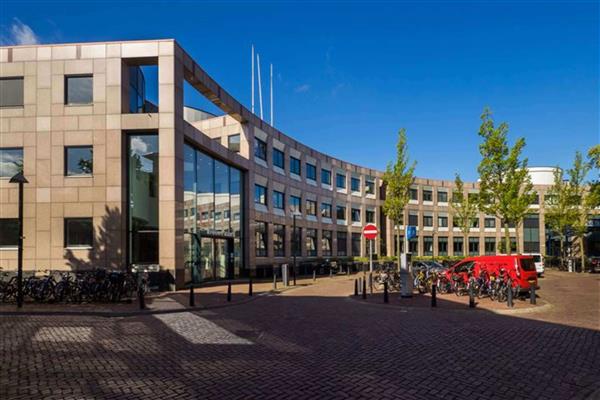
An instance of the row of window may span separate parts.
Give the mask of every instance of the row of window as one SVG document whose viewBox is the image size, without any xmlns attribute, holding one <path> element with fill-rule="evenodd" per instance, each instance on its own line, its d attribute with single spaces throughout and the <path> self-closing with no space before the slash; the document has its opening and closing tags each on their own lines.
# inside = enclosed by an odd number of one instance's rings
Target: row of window
<svg viewBox="0 0 600 400">
<path fill-rule="evenodd" d="M 64 78 L 64 105 L 88 105 L 93 103 L 93 76 L 90 74 L 81 74 L 79 75 L 66 75 Z M 6 77 L 0 79 L 0 107 L 22 107 L 24 104 L 24 77 Z"/>
<path fill-rule="evenodd" d="M 301 241 L 303 228 L 297 227 L 294 229 L 281 224 L 273 224 L 272 238 L 268 235 L 268 222 L 257 221 L 255 229 L 255 252 L 257 257 L 266 257 L 268 254 L 268 243 L 272 243 L 274 257 L 287 257 L 285 243 L 287 231 L 291 231 L 291 253 L 298 256 L 302 256 L 302 246 Z M 333 256 L 333 246 L 334 232 L 337 243 L 337 256 L 348 256 L 348 232 L 340 231 L 322 230 L 320 244 L 318 242 L 318 234 L 317 229 L 305 228 L 304 242 L 305 256 L 312 257 L 317 256 L 319 245 L 321 250 L 321 257 Z M 355 256 L 360 256 L 361 244 L 361 233 L 350 233 L 351 250 L 350 255 Z"/>
<path fill-rule="evenodd" d="M 254 157 L 267 162 L 267 143 L 255 137 L 254 146 Z M 272 159 L 272 165 L 285 171 L 285 155 L 283 151 L 273 148 Z M 290 173 L 302 177 L 301 160 L 290 155 Z M 305 165 L 305 174 L 307 180 L 317 181 L 317 169 L 316 165 L 306 162 Z M 332 174 L 331 170 L 321 168 L 321 183 L 327 185 L 332 185 Z M 346 189 L 346 174 L 336 173 L 336 187 L 340 189 Z M 361 192 L 360 178 L 351 177 L 350 181 L 351 191 L 356 192 Z M 375 182 L 372 180 L 365 180 L 365 190 L 367 194 L 375 194 Z"/>
<path fill-rule="evenodd" d="M 421 193 L 423 202 L 433 202 L 433 189 L 422 189 Z M 449 199 L 448 192 L 437 190 L 437 203 L 448 203 Z M 410 200 L 418 201 L 418 188 L 410 188 L 409 190 Z M 470 200 L 475 201 L 477 200 L 478 193 L 468 193 Z M 537 193 L 534 200 L 531 205 L 535 205 L 539 204 L 539 196 Z M 545 196 L 545 201 L 548 202 L 551 198 L 551 196 Z"/>
<path fill-rule="evenodd" d="M 268 191 L 266 187 L 255 183 L 255 191 L 254 200 L 256 204 L 260 204 L 266 206 L 268 205 L 267 195 Z M 285 193 L 279 191 L 273 190 L 272 195 L 272 202 L 274 209 L 286 210 L 285 199 Z M 301 197 L 289 195 L 289 210 L 294 213 L 303 213 Z M 305 209 L 306 215 L 317 216 L 317 202 L 306 198 L 305 205 Z M 332 218 L 332 204 L 322 202 L 320 209 L 320 214 L 322 218 Z M 361 222 L 361 209 L 351 207 L 351 222 Z M 346 207 L 338 205 L 336 208 L 336 219 L 341 220 L 346 220 Z M 375 223 L 375 210 L 366 210 L 365 216 L 367 223 Z"/>
<path fill-rule="evenodd" d="M 437 217 L 437 228 L 447 228 L 449 223 L 449 216 L 438 216 Z M 422 215 L 422 227 L 433 227 L 434 218 L 433 215 Z M 484 228 L 496 228 L 496 217 L 484 217 Z M 413 226 L 419 226 L 419 216 L 416 214 L 408 214 L 408 225 Z M 477 217 L 470 220 L 470 228 L 480 228 L 480 219 Z M 453 218 L 452 223 L 454 228 L 459 228 L 461 224 L 460 218 Z M 400 221 L 403 226 L 404 223 L 404 219 L 401 215 Z M 509 227 L 513 228 L 515 227 L 514 223 L 510 223 Z"/>
<path fill-rule="evenodd" d="M 64 176 L 85 176 L 93 174 L 93 146 L 68 146 L 64 148 Z M 24 163 L 23 158 L 23 148 L 0 148 L 0 178 L 9 178 L 22 171 Z"/>
<path fill-rule="evenodd" d="M 409 239 L 409 252 L 423 256 L 430 256 L 434 254 L 434 238 L 431 236 L 423 236 L 422 245 L 422 251 L 419 253 L 419 243 L 418 238 Z M 468 237 L 467 250 L 468 254 L 472 256 L 480 254 L 480 237 Z M 496 238 L 492 237 L 485 237 L 483 245 L 484 254 L 489 255 L 493 255 L 497 253 Z M 464 255 L 465 243 L 463 237 L 453 237 L 452 244 L 453 255 L 460 256 Z M 448 237 L 441 236 L 437 238 L 437 255 L 442 256 L 448 255 L 449 246 Z M 516 250 L 516 239 L 511 238 L 511 246 L 513 251 Z M 402 235 L 401 238 L 401 251 L 403 251 L 404 243 Z M 502 241 L 499 245 L 503 245 Z"/>
<path fill-rule="evenodd" d="M 64 247 L 93 247 L 94 233 L 92 218 L 64 218 Z M 0 248 L 13 248 L 18 246 L 19 219 L 15 218 L 5 218 L 0 220 Z"/>
</svg>

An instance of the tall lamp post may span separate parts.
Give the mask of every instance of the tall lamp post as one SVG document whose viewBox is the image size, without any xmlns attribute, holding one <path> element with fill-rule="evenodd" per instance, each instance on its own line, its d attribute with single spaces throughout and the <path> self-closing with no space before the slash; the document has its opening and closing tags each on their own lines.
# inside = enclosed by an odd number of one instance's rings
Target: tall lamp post
<svg viewBox="0 0 600 400">
<path fill-rule="evenodd" d="M 19 187 L 18 214 L 19 225 L 18 232 L 18 258 L 17 281 L 17 307 L 21 308 L 23 304 L 23 287 L 22 283 L 23 273 L 23 185 L 28 182 L 22 172 L 19 172 L 8 181 L 11 183 L 18 183 Z"/>
<path fill-rule="evenodd" d="M 299 248 L 296 227 L 296 218 L 302 214 L 296 209 L 294 208 L 291 209 L 293 221 L 293 229 L 294 245 L 292 253 L 293 255 L 293 274 L 294 280 L 295 282 L 296 270 L 296 254 Z"/>
</svg>

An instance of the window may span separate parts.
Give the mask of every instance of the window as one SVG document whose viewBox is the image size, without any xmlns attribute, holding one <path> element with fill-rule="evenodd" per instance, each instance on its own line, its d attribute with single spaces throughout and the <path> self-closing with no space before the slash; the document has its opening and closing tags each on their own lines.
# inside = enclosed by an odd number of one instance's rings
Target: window
<svg viewBox="0 0 600 400">
<path fill-rule="evenodd" d="M 411 226 L 417 226 L 418 224 L 418 215 L 416 214 L 409 214 L 408 219 L 408 225 Z"/>
<path fill-rule="evenodd" d="M 346 187 L 346 176 L 338 173 L 337 175 L 336 173 L 336 187 L 341 189 L 345 189 Z"/>
<path fill-rule="evenodd" d="M 332 231 L 327 230 L 323 230 L 322 233 L 321 245 L 322 251 L 322 256 L 331 256 L 332 254 Z"/>
<path fill-rule="evenodd" d="M 339 231 L 337 233 L 337 255 L 340 256 L 346 256 L 347 254 L 347 232 Z"/>
<path fill-rule="evenodd" d="M 365 190 L 367 194 L 375 194 L 375 182 L 371 180 L 366 180 L 365 182 L 365 186 L 366 186 Z"/>
<path fill-rule="evenodd" d="M 352 177 L 351 180 L 351 191 L 356 192 L 360 192 L 360 179 L 358 178 Z"/>
<path fill-rule="evenodd" d="M 360 256 L 361 246 L 361 234 L 359 233 L 352 233 L 351 240 L 351 244 L 352 256 Z"/>
<path fill-rule="evenodd" d="M 298 212 L 298 213 L 302 212 L 301 203 L 301 198 L 296 196 L 290 196 L 290 207 L 292 212 Z"/>
<path fill-rule="evenodd" d="M 241 138 L 240 134 L 236 134 L 232 135 L 228 135 L 228 149 L 235 152 L 239 152 L 240 150 L 240 144 Z"/>
<path fill-rule="evenodd" d="M 438 216 L 438 228 L 441 227 L 448 227 L 448 217 L 446 216 Z"/>
<path fill-rule="evenodd" d="M 92 218 L 66 218 L 64 222 L 65 247 L 89 247 L 93 246 L 93 227 Z"/>
<path fill-rule="evenodd" d="M 331 218 L 332 216 L 332 208 L 331 204 L 325 203 L 321 203 L 321 217 L 326 218 Z"/>
<path fill-rule="evenodd" d="M 425 236 L 424 238 L 423 236 L 423 255 L 428 256 L 432 256 L 433 254 L 433 237 L 429 236 Z"/>
<path fill-rule="evenodd" d="M 534 205 L 539 205 L 539 194 L 537 193 L 535 193 L 535 196 L 531 204 Z"/>
<path fill-rule="evenodd" d="M 301 163 L 300 159 L 294 158 L 295 157 L 290 157 L 290 172 L 299 176 L 301 175 Z"/>
<path fill-rule="evenodd" d="M 495 238 L 491 237 L 486 237 L 485 239 L 484 246 L 485 254 L 488 255 L 494 255 L 496 252 L 496 242 Z"/>
<path fill-rule="evenodd" d="M 282 169 L 285 169 L 284 152 L 280 150 L 274 148 L 273 151 L 273 165 Z"/>
<path fill-rule="evenodd" d="M 444 203 L 448 202 L 448 193 L 444 191 L 438 191 L 437 194 L 437 202 L 440 203 Z"/>
<path fill-rule="evenodd" d="M 65 170 L 64 172 L 65 176 L 72 176 L 91 175 L 93 172 L 93 146 L 74 146 L 72 147 L 65 147 Z"/>
<path fill-rule="evenodd" d="M 471 220 L 470 227 L 473 228 L 479 228 L 479 218 L 472 218 Z"/>
<path fill-rule="evenodd" d="M 374 223 L 375 221 L 375 211 L 371 210 L 366 210 L 366 222 L 369 223 Z"/>
<path fill-rule="evenodd" d="M 346 218 L 346 207 L 338 205 L 336 208 L 336 219 L 339 220 L 345 220 Z"/>
<path fill-rule="evenodd" d="M 416 255 L 418 254 L 418 237 L 416 237 L 409 240 L 409 252 Z"/>
<path fill-rule="evenodd" d="M 306 211 L 307 215 L 309 215 L 316 216 L 317 212 L 317 202 L 312 200 L 306 200 Z"/>
<path fill-rule="evenodd" d="M 267 223 L 258 221 L 257 220 L 255 230 L 255 241 L 256 257 L 267 257 Z"/>
<path fill-rule="evenodd" d="M 306 178 L 311 180 L 316 181 L 316 174 L 317 176 L 316 170 L 316 166 L 311 164 L 306 163 Z"/>
<path fill-rule="evenodd" d="M 279 209 L 284 209 L 285 207 L 284 194 L 285 193 L 277 191 L 273 191 L 273 207 Z"/>
<path fill-rule="evenodd" d="M 504 236 L 498 243 L 498 251 L 502 254 L 507 254 L 505 240 Z M 512 253 L 516 252 L 517 245 L 516 238 L 514 237 L 510 237 L 510 241 L 511 253 Z"/>
<path fill-rule="evenodd" d="M 19 234 L 19 220 L 16 218 L 5 218 L 0 220 L 0 248 L 10 248 L 18 246 Z"/>
<path fill-rule="evenodd" d="M 423 201 L 429 201 L 429 202 L 433 201 L 432 198 L 433 200 L 432 190 L 423 190 L 422 195 L 423 193 Z"/>
<path fill-rule="evenodd" d="M 93 104 L 93 79 L 92 75 L 79 75 L 75 76 L 65 76 L 65 105 L 78 105 Z"/>
<path fill-rule="evenodd" d="M 0 148 L 0 178 L 10 178 L 18 173 L 23 171 L 23 148 Z"/>
<path fill-rule="evenodd" d="M 313 257 L 317 255 L 317 233 L 316 229 L 307 229 L 306 231 L 306 235 L 305 240 L 306 246 L 307 256 L 311 256 Z"/>
<path fill-rule="evenodd" d="M 331 185 L 331 170 L 321 169 L 321 178 L 322 184 Z"/>
<path fill-rule="evenodd" d="M 429 215 L 424 215 L 423 218 L 423 226 L 428 227 L 432 227 L 433 225 L 433 216 Z"/>
<path fill-rule="evenodd" d="M 22 107 L 24 103 L 24 82 L 23 77 L 10 77 L 8 78 L 0 78 L 0 107 Z"/>
<path fill-rule="evenodd" d="M 256 184 L 255 185 L 255 194 L 254 199 L 255 203 L 265 205 L 267 204 L 266 200 L 267 192 L 267 188 L 263 186 Z"/>
<path fill-rule="evenodd" d="M 415 188 L 410 188 L 409 191 L 410 200 L 418 200 L 418 190 Z"/>
<path fill-rule="evenodd" d="M 464 254 L 463 245 L 463 238 L 461 237 L 454 237 L 453 242 L 453 254 L 456 256 L 462 255 Z"/>
<path fill-rule="evenodd" d="M 280 224 L 274 224 L 273 229 L 273 239 L 274 257 L 285 257 L 285 226 Z"/>
<path fill-rule="evenodd" d="M 448 253 L 448 238 L 446 237 L 438 237 L 438 256 L 446 256 Z"/>
<path fill-rule="evenodd" d="M 257 138 L 255 138 L 254 145 L 254 154 L 255 158 L 256 158 L 266 161 L 267 157 L 267 144 L 263 141 Z"/>
<path fill-rule="evenodd" d="M 479 255 L 479 238 L 471 237 L 469 237 L 469 255 Z"/>
<path fill-rule="evenodd" d="M 540 251 L 540 244 L 539 221 L 539 214 L 530 214 L 525 216 L 523 220 L 523 249 L 525 253 L 536 253 Z"/>
<path fill-rule="evenodd" d="M 352 222 L 361 222 L 361 210 L 356 208 L 351 208 L 351 218 Z"/>
<path fill-rule="evenodd" d="M 495 228 L 496 226 L 496 219 L 492 217 L 486 217 L 484 220 L 484 227 L 487 228 Z"/>
</svg>

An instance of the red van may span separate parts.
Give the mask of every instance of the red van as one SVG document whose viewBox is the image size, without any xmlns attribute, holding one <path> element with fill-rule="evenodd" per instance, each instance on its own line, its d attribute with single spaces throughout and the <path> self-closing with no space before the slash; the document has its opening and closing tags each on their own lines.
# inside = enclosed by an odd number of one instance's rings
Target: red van
<svg viewBox="0 0 600 400">
<path fill-rule="evenodd" d="M 511 279 L 513 283 L 513 287 L 519 286 L 522 291 L 528 291 L 533 283 L 538 289 L 537 282 L 537 274 L 534 260 L 532 256 L 516 255 L 494 255 L 492 256 L 484 256 L 468 257 L 451 266 L 446 272 L 446 276 L 450 281 L 453 275 L 460 275 L 466 284 L 469 277 L 469 272 L 474 278 L 478 278 L 482 270 L 486 271 L 488 275 L 500 275 L 501 270 L 505 271 Z"/>
</svg>

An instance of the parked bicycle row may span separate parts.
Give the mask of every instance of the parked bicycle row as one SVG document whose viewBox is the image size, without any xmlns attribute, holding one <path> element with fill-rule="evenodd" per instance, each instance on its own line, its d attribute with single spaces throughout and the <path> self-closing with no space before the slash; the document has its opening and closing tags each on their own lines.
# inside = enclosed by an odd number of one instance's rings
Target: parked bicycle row
<svg viewBox="0 0 600 400">
<path fill-rule="evenodd" d="M 33 301 L 42 303 L 57 302 L 75 303 L 88 302 L 117 302 L 127 299 L 131 299 L 138 290 L 137 275 L 120 271 L 109 271 L 102 268 L 88 271 L 74 272 L 45 270 L 42 275 L 33 274 L 23 278 L 22 289 L 24 299 L 29 299 Z M 16 302 L 18 294 L 18 287 L 17 276 L 12 272 L 0 272 L 0 302 Z M 146 291 L 144 278 L 141 288 Z"/>
</svg>

